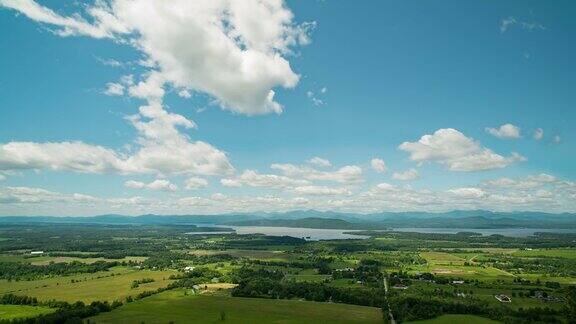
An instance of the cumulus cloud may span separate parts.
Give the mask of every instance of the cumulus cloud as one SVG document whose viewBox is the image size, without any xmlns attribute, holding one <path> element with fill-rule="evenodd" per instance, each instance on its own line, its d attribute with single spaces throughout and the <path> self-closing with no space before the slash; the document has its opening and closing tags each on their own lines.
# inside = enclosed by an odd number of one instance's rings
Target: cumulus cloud
<svg viewBox="0 0 576 324">
<path fill-rule="evenodd" d="M 188 178 L 185 182 L 185 188 L 189 190 L 194 190 L 204 188 L 208 186 L 208 182 L 207 180 L 202 178 L 192 177 L 193 178 Z"/>
<path fill-rule="evenodd" d="M 449 192 L 460 198 L 469 199 L 479 199 L 483 198 L 487 196 L 487 193 L 483 190 L 479 188 L 469 187 L 465 188 L 457 188 L 448 190 L 448 193 Z"/>
<path fill-rule="evenodd" d="M 406 181 L 410 181 L 415 180 L 419 178 L 419 174 L 417 170 L 413 168 L 410 169 L 403 172 L 397 172 L 393 173 L 392 178 L 397 180 Z"/>
<path fill-rule="evenodd" d="M 386 163 L 381 159 L 377 158 L 373 158 L 370 162 L 371 167 L 377 172 L 380 173 L 385 173 L 388 169 Z"/>
<path fill-rule="evenodd" d="M 308 163 L 318 167 L 331 167 L 332 165 L 330 161 L 319 157 L 315 157 L 309 160 L 308 159 Z"/>
<path fill-rule="evenodd" d="M 487 148 L 482 147 L 479 142 L 467 137 L 457 130 L 450 128 L 446 129 L 439 129 L 431 135 L 424 135 L 416 142 L 404 142 L 398 148 L 409 153 L 411 160 L 419 163 L 428 162 L 436 162 L 445 165 L 449 170 L 466 172 L 475 171 L 479 171 L 503 168 L 515 162 L 522 161 L 526 159 L 517 153 L 513 153 L 508 158 L 500 155 Z"/>
<path fill-rule="evenodd" d="M 496 137 L 504 139 L 517 139 L 521 137 L 521 132 L 520 128 L 512 124 L 506 124 L 502 125 L 498 128 L 492 128 L 488 127 L 486 128 L 486 132 Z"/>
<path fill-rule="evenodd" d="M 137 173 L 176 174 L 216 175 L 232 173 L 233 169 L 225 153 L 202 141 L 193 141 L 187 136 L 179 131 L 178 127 L 189 128 L 196 128 L 195 124 L 183 116 L 165 111 L 160 103 L 153 103 L 149 105 L 140 107 L 139 114 L 128 117 L 128 121 L 138 130 L 137 147 L 135 152 L 118 152 L 111 149 L 79 142 L 35 143 L 31 142 L 11 142 L 4 144 L 0 144 L 0 170 L 24 170 L 28 169 L 39 170 L 45 169 L 59 171 L 70 171 L 84 173 L 111 173 L 130 174 Z"/>
<path fill-rule="evenodd" d="M 85 7 L 85 12 L 65 17 L 31 0 L 0 0 L 0 5 L 17 11 L 38 22 L 51 25 L 59 36 L 73 36 L 82 35 L 97 38 L 109 38 L 120 44 L 130 44 L 145 55 L 145 65 L 150 68 L 150 74 L 154 78 L 147 78 L 130 89 L 130 94 L 137 97 L 159 96 L 163 93 L 159 90 L 165 83 L 179 89 L 206 93 L 214 97 L 224 109 L 249 115 L 282 112 L 282 105 L 275 101 L 275 87 L 293 88 L 300 78 L 292 69 L 286 57 L 294 47 L 310 43 L 308 33 L 315 23 L 296 24 L 292 13 L 281 0 L 251 0 L 239 1 L 217 0 L 197 1 L 179 0 L 159 1 L 137 0 L 118 0 L 98 1 Z"/>
<path fill-rule="evenodd" d="M 285 176 L 273 174 L 261 174 L 254 170 L 246 170 L 239 176 L 235 178 L 224 179 L 220 180 L 222 185 L 230 187 L 238 187 L 242 185 L 245 185 L 253 187 L 261 187 L 281 189 L 291 188 L 299 186 L 304 186 L 309 184 L 308 181 L 300 179 L 295 179 Z"/>
<path fill-rule="evenodd" d="M 345 188 L 335 188 L 323 186 L 300 186 L 302 187 L 297 187 L 292 190 L 295 194 L 304 195 L 329 196 L 352 195 L 352 193 L 349 189 Z"/>
<path fill-rule="evenodd" d="M 124 185 L 129 188 L 136 189 L 146 189 L 151 190 L 168 191 L 172 192 L 178 190 L 177 186 L 171 183 L 170 181 L 162 179 L 158 179 L 148 183 L 141 182 L 130 180 L 131 181 L 126 181 Z"/>
<path fill-rule="evenodd" d="M 358 166 L 351 165 L 349 166 L 345 166 L 333 171 L 322 171 L 306 166 L 300 166 L 292 164 L 272 164 L 271 168 L 280 172 L 289 177 L 311 180 L 328 181 L 332 181 L 342 183 L 358 183 L 363 181 L 362 173 L 363 174 L 362 169 Z"/>
</svg>

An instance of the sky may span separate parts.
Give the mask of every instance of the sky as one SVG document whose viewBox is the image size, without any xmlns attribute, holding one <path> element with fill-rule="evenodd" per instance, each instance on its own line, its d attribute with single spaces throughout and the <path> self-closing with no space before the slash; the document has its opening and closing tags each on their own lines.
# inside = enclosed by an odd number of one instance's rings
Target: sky
<svg viewBox="0 0 576 324">
<path fill-rule="evenodd" d="M 93 215 L 110 213 L 129 214 L 204 214 L 317 210 L 368 213 L 391 211 L 431 211 L 467 210 L 576 212 L 576 42 L 576 4 L 571 1 L 465 1 L 366 1 L 359 4 L 353 1 L 209 0 L 133 0 L 63 1 L 0 0 L 0 215 Z"/>
</svg>

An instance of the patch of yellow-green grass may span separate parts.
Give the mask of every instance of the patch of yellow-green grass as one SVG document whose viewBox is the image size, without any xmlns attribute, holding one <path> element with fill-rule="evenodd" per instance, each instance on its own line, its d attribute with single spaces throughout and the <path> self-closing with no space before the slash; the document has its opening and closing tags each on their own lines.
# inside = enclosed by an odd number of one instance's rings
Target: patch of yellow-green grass
<svg viewBox="0 0 576 324">
<path fill-rule="evenodd" d="M 145 261 L 148 257 L 137 257 L 131 256 L 120 259 L 110 259 L 98 257 L 99 258 L 84 258 L 61 256 L 56 257 L 46 256 L 42 257 L 32 258 L 28 259 L 30 260 L 32 265 L 47 265 L 51 263 L 65 263 L 78 262 L 83 263 L 90 264 L 101 261 L 110 262 L 127 262 L 131 261 L 139 263 Z"/>
<path fill-rule="evenodd" d="M 168 279 L 170 275 L 175 274 L 177 271 L 162 271 L 140 270 L 130 269 L 119 267 L 109 271 L 105 271 L 92 274 L 82 274 L 29 281 L 14 281 L 8 282 L 5 280 L 0 280 L 0 293 L 11 293 L 35 297 L 43 301 L 52 299 L 69 302 L 82 301 L 88 303 L 95 300 L 106 301 L 122 300 L 129 296 L 134 296 L 142 292 L 147 291 L 155 290 L 162 287 L 166 287 L 172 281 Z M 140 280 L 146 278 L 151 278 L 156 281 L 144 284 L 140 284 L 138 288 L 131 288 L 133 280 Z"/>
<path fill-rule="evenodd" d="M 439 276 L 456 277 L 460 277 L 468 279 L 491 280 L 501 279 L 506 280 L 512 280 L 515 276 L 505 271 L 491 267 L 484 267 L 476 265 L 465 266 L 461 265 L 428 264 L 426 265 L 417 265 L 411 267 L 411 273 L 422 272 L 428 272 Z"/>
<path fill-rule="evenodd" d="M 55 311 L 56 309 L 40 306 L 16 305 L 0 305 L 0 319 L 5 320 L 23 319 L 28 318 L 33 318 L 42 315 L 51 313 Z"/>
<path fill-rule="evenodd" d="M 293 300 L 258 299 L 209 295 L 184 295 L 184 290 L 173 290 L 149 297 L 123 306 L 108 313 L 103 313 L 89 320 L 100 324 L 111 323 L 167 323 L 171 321 L 175 323 L 249 323 L 253 324 L 266 323 L 382 323 L 382 314 L 379 308 L 341 304 L 312 302 Z"/>
<path fill-rule="evenodd" d="M 0 255 L 0 262 L 22 262 L 26 261 L 26 257 L 25 259 L 23 255 L 2 254 L 1 254 Z"/>
<path fill-rule="evenodd" d="M 547 258 L 561 258 L 576 259 L 576 248 L 556 248 L 552 249 L 541 249 L 525 250 L 521 250 L 517 251 L 512 254 L 513 256 L 524 257 Z"/>
<path fill-rule="evenodd" d="M 487 318 L 473 315 L 449 314 L 447 315 L 443 315 L 433 319 L 410 322 L 407 323 L 430 324 L 454 324 L 458 323 L 475 324 L 494 324 L 501 323 Z"/>
<path fill-rule="evenodd" d="M 458 256 L 449 253 L 441 252 L 423 252 L 419 254 L 429 263 L 431 264 L 442 265 L 463 265 L 466 260 Z"/>
</svg>

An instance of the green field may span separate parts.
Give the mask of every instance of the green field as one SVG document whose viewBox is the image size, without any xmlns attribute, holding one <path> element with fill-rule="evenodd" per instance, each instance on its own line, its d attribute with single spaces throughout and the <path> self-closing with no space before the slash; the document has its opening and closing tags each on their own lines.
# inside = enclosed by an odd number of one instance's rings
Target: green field
<svg viewBox="0 0 576 324">
<path fill-rule="evenodd" d="M 108 301 L 121 300 L 129 296 L 133 296 L 145 291 L 155 290 L 161 287 L 166 287 L 171 281 L 167 279 L 171 274 L 175 274 L 177 271 L 165 271 L 135 270 L 121 267 L 117 267 L 110 271 L 105 271 L 92 274 L 82 274 L 70 276 L 49 278 L 40 280 L 26 281 L 12 281 L 0 280 L 0 294 L 7 293 L 11 293 L 36 297 L 41 300 L 54 300 L 73 302 L 78 301 L 89 302 L 97 300 L 104 301 Z M 154 282 L 142 284 L 137 288 L 131 288 L 132 281 L 144 278 L 151 278 L 155 280 Z"/>
<path fill-rule="evenodd" d="M 175 323 L 217 323 L 222 322 L 220 318 L 223 312 L 226 322 L 235 323 L 382 323 L 382 314 L 379 308 L 340 304 L 311 302 L 292 300 L 275 300 L 203 295 L 192 295 L 184 296 L 183 290 L 174 290 L 152 296 L 136 302 L 130 303 L 109 313 L 104 313 L 89 320 L 100 324 L 105 323 L 167 323 L 171 321 Z"/>
<path fill-rule="evenodd" d="M 408 323 L 429 324 L 453 324 L 457 323 L 476 324 L 494 324 L 501 323 L 490 319 L 472 315 L 447 314 L 449 315 L 443 315 L 433 319 L 427 320 L 418 321 L 410 322 Z"/>
<path fill-rule="evenodd" d="M 0 319 L 5 320 L 19 319 L 26 318 L 31 318 L 50 313 L 54 312 L 56 310 L 51 308 L 38 306 L 16 305 L 0 305 Z"/>
<path fill-rule="evenodd" d="M 557 258 L 561 258 L 576 259 L 576 249 L 563 249 L 557 248 L 559 249 L 543 249 L 525 250 L 521 250 L 517 251 L 512 254 L 513 256 L 524 257 L 531 257 L 544 258 L 548 257 L 553 258 L 553 257 Z"/>
</svg>

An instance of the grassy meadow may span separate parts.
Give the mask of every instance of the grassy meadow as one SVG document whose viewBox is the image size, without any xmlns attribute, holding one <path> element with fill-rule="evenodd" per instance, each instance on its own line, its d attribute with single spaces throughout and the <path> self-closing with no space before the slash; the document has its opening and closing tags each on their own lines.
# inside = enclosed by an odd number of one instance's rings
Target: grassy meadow
<svg viewBox="0 0 576 324">
<path fill-rule="evenodd" d="M 170 270 L 165 271 L 143 270 L 135 270 L 122 267 L 116 267 L 110 271 L 106 271 L 89 274 L 81 274 L 69 276 L 55 277 L 37 280 L 25 281 L 12 281 L 0 280 L 0 294 L 11 293 L 19 295 L 25 295 L 38 298 L 40 300 L 53 300 L 73 302 L 78 301 L 89 302 L 97 300 L 106 301 L 122 300 L 129 296 L 134 296 L 144 291 L 156 290 L 158 288 L 167 286 L 171 281 L 167 277 L 178 272 Z M 131 288 L 132 281 L 150 277 L 155 280 L 154 282 L 143 284 L 136 288 Z"/>
<path fill-rule="evenodd" d="M 55 311 L 55 309 L 46 307 L 39 306 L 17 305 L 0 305 L 0 320 L 9 320 L 29 318 L 33 318 L 42 315 L 51 313 Z"/>
<path fill-rule="evenodd" d="M 375 323 L 382 323 L 382 314 L 379 308 L 330 303 L 321 303 L 293 300 L 275 300 L 206 295 L 184 295 L 184 290 L 172 290 L 128 304 L 109 313 L 103 313 L 89 320 L 98 324 L 111 323 L 167 323 L 171 321 L 175 323 L 221 323 L 223 315 L 225 322 L 236 323 Z"/>
</svg>

